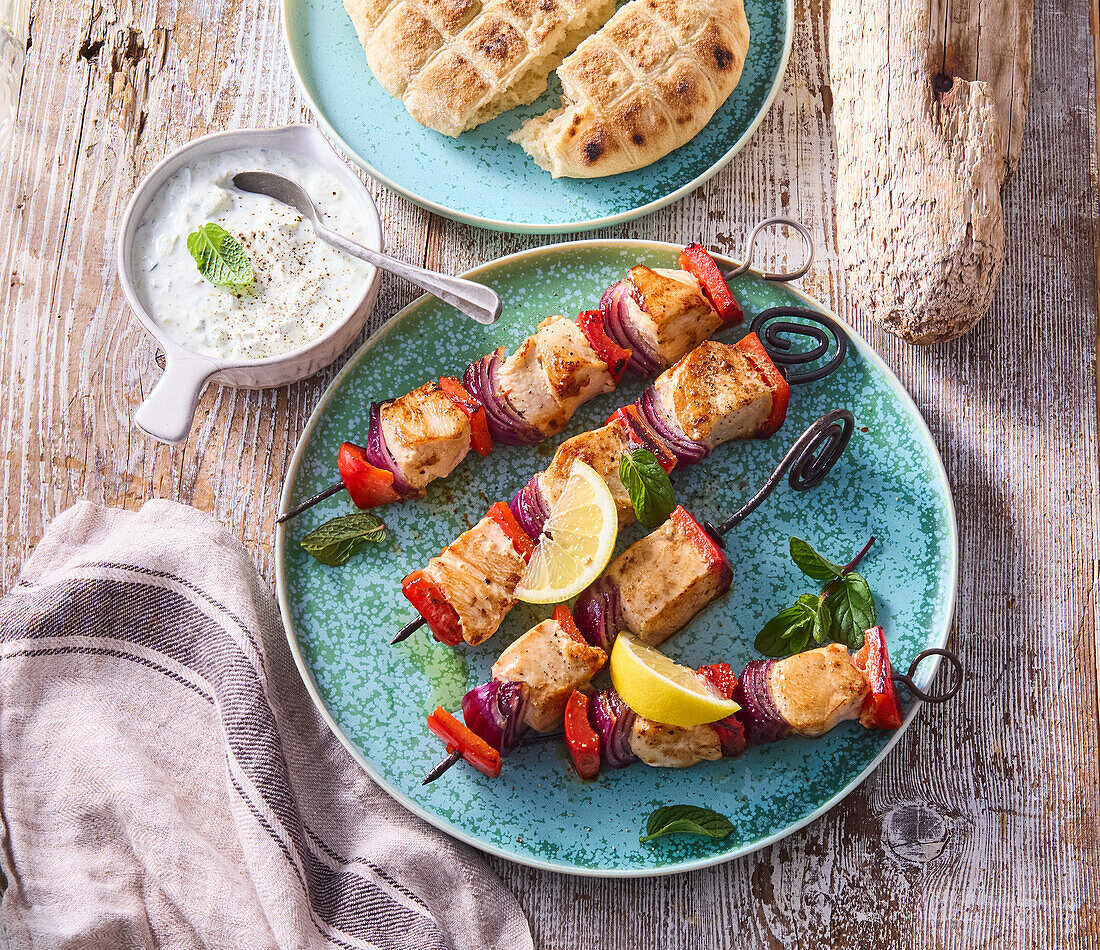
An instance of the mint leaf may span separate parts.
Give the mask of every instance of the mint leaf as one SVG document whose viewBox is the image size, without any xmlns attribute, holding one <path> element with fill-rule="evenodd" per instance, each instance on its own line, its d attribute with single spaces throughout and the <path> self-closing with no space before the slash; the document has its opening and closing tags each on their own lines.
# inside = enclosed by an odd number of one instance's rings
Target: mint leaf
<svg viewBox="0 0 1100 950">
<path fill-rule="evenodd" d="M 638 521 L 648 529 L 655 529 L 667 520 L 676 506 L 675 494 L 667 473 L 660 465 L 653 453 L 642 447 L 625 454 L 620 459 L 619 476 L 628 493 Z"/>
<path fill-rule="evenodd" d="M 331 519 L 301 539 L 301 546 L 319 562 L 334 567 L 342 565 L 369 542 L 379 543 L 385 540 L 386 534 L 383 522 L 376 516 L 368 512 L 359 512 Z"/>
<path fill-rule="evenodd" d="M 755 646 L 758 651 L 772 657 L 779 657 L 794 654 L 806 649 L 812 639 L 816 639 L 817 633 L 823 624 L 831 625 L 831 618 L 823 620 L 821 615 L 829 612 L 823 608 L 821 598 L 812 594 L 803 594 L 794 605 L 782 611 L 762 628 L 755 641 Z"/>
<path fill-rule="evenodd" d="M 214 284 L 239 291 L 251 285 L 254 279 L 253 268 L 245 252 L 235 237 L 218 224 L 209 223 L 202 226 L 188 236 L 186 246 L 203 277 Z"/>
<path fill-rule="evenodd" d="M 834 626 L 832 611 L 826 605 L 824 596 L 818 596 L 817 601 L 817 608 L 813 628 L 813 638 L 819 644 L 824 644 L 831 641 Z"/>
<path fill-rule="evenodd" d="M 839 579 L 825 599 L 825 604 L 831 612 L 836 623 L 836 628 L 833 634 L 834 639 L 854 649 L 858 649 L 863 644 L 865 631 L 876 625 L 876 613 L 873 596 L 866 580 L 862 575 L 852 572 Z"/>
<path fill-rule="evenodd" d="M 780 657 L 789 654 L 788 644 L 793 637 L 800 637 L 799 629 L 805 624 L 805 613 L 799 604 L 784 610 L 765 624 L 756 637 L 754 645 L 757 651 L 771 657 Z"/>
<path fill-rule="evenodd" d="M 819 554 L 805 541 L 793 536 L 790 540 L 790 554 L 795 563 L 803 573 L 823 584 L 827 583 L 842 576 L 843 567 L 827 560 Z"/>
<path fill-rule="evenodd" d="M 840 642 L 855 650 L 862 646 L 864 631 L 875 625 L 875 608 L 873 596 L 866 579 L 853 570 L 876 540 L 872 536 L 848 565 L 840 566 L 822 557 L 804 540 L 792 537 L 789 543 L 792 558 L 803 573 L 825 585 L 820 595 L 802 594 L 794 605 L 782 611 L 764 625 L 755 640 L 756 649 L 767 656 L 778 657 L 801 652 L 809 647 L 812 640 L 817 643 Z"/>
<path fill-rule="evenodd" d="M 715 838 L 724 838 L 735 830 L 734 826 L 727 817 L 711 809 L 685 804 L 658 807 L 649 817 L 645 836 L 640 837 L 640 843 L 645 843 L 662 836 L 675 833 L 695 834 Z"/>
</svg>

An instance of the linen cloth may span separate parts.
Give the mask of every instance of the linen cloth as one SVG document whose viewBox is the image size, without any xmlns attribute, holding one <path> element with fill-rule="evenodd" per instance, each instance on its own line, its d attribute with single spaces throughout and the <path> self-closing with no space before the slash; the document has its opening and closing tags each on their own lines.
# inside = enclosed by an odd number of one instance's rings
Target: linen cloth
<svg viewBox="0 0 1100 950">
<path fill-rule="evenodd" d="M 326 948 L 394 950 L 523 950 L 532 946 L 529 928 L 514 898 L 474 853 L 437 832 L 398 805 L 369 780 L 319 717 L 297 672 L 270 592 L 241 546 L 206 515 L 173 502 L 151 501 L 139 512 L 103 509 L 84 502 L 60 515 L 25 566 L 18 584 L 0 602 L 0 861 L 6 887 L 0 906 L 0 939 L 14 950 L 125 950 L 129 948 Z"/>
</svg>

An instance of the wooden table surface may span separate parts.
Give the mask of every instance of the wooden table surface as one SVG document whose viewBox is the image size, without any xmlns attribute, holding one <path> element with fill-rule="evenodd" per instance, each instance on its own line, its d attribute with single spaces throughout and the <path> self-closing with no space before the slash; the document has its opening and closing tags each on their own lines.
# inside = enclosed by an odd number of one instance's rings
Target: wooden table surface
<svg viewBox="0 0 1100 950">
<path fill-rule="evenodd" d="M 992 311 L 973 333 L 954 343 L 918 350 L 883 334 L 850 306 L 836 256 L 833 216 L 833 149 L 822 7 L 798 0 L 794 52 L 781 94 L 754 139 L 717 177 L 672 207 L 601 235 L 701 242 L 737 254 L 746 226 L 769 214 L 791 214 L 811 227 L 821 252 L 803 287 L 830 304 L 872 342 L 911 392 L 939 444 L 956 498 L 961 542 L 961 579 L 953 643 L 972 673 L 962 697 L 945 709 L 929 708 L 863 788 L 823 818 L 779 844 L 723 867 L 635 883 L 578 879 L 492 862 L 528 913 L 538 946 L 547 948 L 750 947 L 1092 947 L 1100 945 L 1100 811 L 1097 698 L 1098 471 L 1097 464 L 1097 206 L 1094 47 L 1085 6 L 1062 0 L 1037 2 L 1030 107 L 1019 168 L 1006 190 L 1007 263 Z M 130 425 L 134 410 L 158 377 L 153 345 L 131 318 L 115 276 L 116 222 L 138 179 L 169 150 L 207 131 L 309 119 L 285 57 L 275 0 L 81 0 L 35 4 L 17 140 L 0 165 L 0 368 L 4 590 L 52 517 L 79 499 L 135 508 L 151 497 L 169 497 L 211 512 L 240 537 L 270 579 L 273 517 L 283 472 L 308 415 L 338 367 L 294 386 L 263 392 L 208 390 L 187 443 L 174 449 L 153 443 Z M 531 245 L 558 241 L 485 232 L 435 217 L 373 184 L 390 250 L 407 259 L 452 272 Z M 415 296 L 411 286 L 385 277 L 372 330 Z"/>
</svg>

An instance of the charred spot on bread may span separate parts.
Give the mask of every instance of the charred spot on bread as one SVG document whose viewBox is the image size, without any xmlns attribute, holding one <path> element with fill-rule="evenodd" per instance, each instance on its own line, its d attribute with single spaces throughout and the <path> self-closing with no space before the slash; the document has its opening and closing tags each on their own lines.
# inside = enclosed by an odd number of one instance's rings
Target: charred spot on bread
<svg viewBox="0 0 1100 950">
<path fill-rule="evenodd" d="M 522 36 L 510 23 L 495 15 L 488 15 L 467 31 L 472 48 L 483 57 L 485 63 L 496 75 L 502 75 L 525 53 L 526 44 Z"/>
<path fill-rule="evenodd" d="M 594 164 L 604 154 L 604 147 L 598 136 L 584 143 L 583 150 L 585 161 L 589 164 Z"/>
<path fill-rule="evenodd" d="M 719 69 L 724 71 L 729 68 L 734 59 L 734 54 L 727 48 L 721 44 L 716 44 L 713 51 L 716 64 Z"/>
<path fill-rule="evenodd" d="M 632 142 L 636 145 L 643 145 L 645 140 L 644 137 L 641 133 L 635 132 L 632 137 Z"/>
</svg>

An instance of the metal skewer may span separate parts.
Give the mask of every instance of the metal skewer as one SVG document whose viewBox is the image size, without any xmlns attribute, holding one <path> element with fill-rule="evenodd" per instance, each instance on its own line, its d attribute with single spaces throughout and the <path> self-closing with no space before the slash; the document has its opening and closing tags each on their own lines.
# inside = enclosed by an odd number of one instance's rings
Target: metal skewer
<svg viewBox="0 0 1100 950">
<path fill-rule="evenodd" d="M 440 777 L 451 767 L 461 760 L 462 756 L 461 751 L 457 748 L 429 771 L 423 780 L 422 785 L 430 784 Z"/>
<path fill-rule="evenodd" d="M 292 518 L 316 504 L 337 493 L 345 487 L 342 480 L 304 501 L 298 505 L 279 515 L 276 519 L 276 523 L 282 523 Z"/>
<path fill-rule="evenodd" d="M 964 677 L 964 669 L 960 658 L 952 651 L 940 648 L 929 648 L 916 655 L 906 674 L 892 673 L 891 680 L 904 684 L 912 694 L 920 700 L 929 703 L 943 703 L 953 698 L 960 691 Z M 944 692 L 936 694 L 930 694 L 913 684 L 913 677 L 917 668 L 923 660 L 933 655 L 943 656 L 952 668 L 954 674 L 952 683 Z"/>
<path fill-rule="evenodd" d="M 836 321 L 822 313 L 799 307 L 778 307 L 763 311 L 753 320 L 750 329 L 757 334 L 772 361 L 783 371 L 789 385 L 794 386 L 820 380 L 835 371 L 844 360 L 848 346 L 847 334 Z M 816 487 L 826 476 L 846 447 L 854 430 L 854 419 L 847 410 L 836 410 L 820 419 L 796 441 L 773 474 L 745 506 L 716 528 L 708 521 L 703 525 L 719 546 L 723 546 L 722 536 L 751 513 L 776 487 L 787 469 L 791 467 L 790 485 L 796 490 L 803 491 Z M 426 622 L 418 616 L 404 626 L 390 642 L 394 646 L 408 638 Z M 817 344 L 811 350 L 793 351 L 791 337 L 807 336 Z M 811 370 L 786 372 L 787 366 L 802 366 L 825 357 L 835 347 L 833 354 L 823 365 Z M 794 317 L 804 322 L 772 322 L 786 317 Z"/>
<path fill-rule="evenodd" d="M 848 410 L 838 409 L 826 414 L 805 430 L 790 448 L 774 471 L 750 500 L 718 527 L 707 521 L 703 521 L 703 527 L 719 546 L 724 546 L 723 536 L 755 510 L 775 489 L 790 468 L 789 483 L 794 490 L 801 491 L 812 489 L 821 483 L 846 449 L 854 430 L 854 418 Z M 429 772 L 422 784 L 427 784 L 439 778 L 462 757 L 456 750 Z M 410 634 L 423 622 L 421 618 L 405 626 L 393 642 L 397 642 Z M 925 651 L 910 668 L 910 678 L 917 664 L 930 651 Z M 913 690 L 911 679 L 907 676 L 903 681 Z M 516 745 L 525 744 L 522 737 Z M 549 737 L 540 737 L 541 741 L 547 741 Z"/>
<path fill-rule="evenodd" d="M 964 667 L 959 657 L 952 651 L 941 648 L 930 648 L 921 652 L 915 657 L 906 673 L 892 673 L 891 680 L 905 685 L 913 695 L 923 702 L 938 704 L 949 701 L 960 691 L 964 677 Z M 913 677 L 920 663 L 932 655 L 943 656 L 952 667 L 954 674 L 952 684 L 944 691 L 937 694 L 930 694 L 913 684 Z M 451 753 L 428 773 L 421 784 L 426 785 L 439 778 L 462 758 L 461 753 L 456 750 Z M 515 745 L 535 745 L 564 738 L 564 733 L 560 731 L 555 733 L 526 735 L 519 739 Z"/>
<path fill-rule="evenodd" d="M 391 646 L 403 641 L 409 637 L 418 629 L 426 623 L 425 619 L 421 616 L 418 616 L 403 627 L 390 642 Z"/>
<path fill-rule="evenodd" d="M 772 359 L 780 367 L 811 362 L 824 355 L 829 347 L 821 350 L 820 345 L 829 338 L 821 329 L 807 329 L 805 324 L 784 323 L 769 329 L 761 340 Z M 763 229 L 775 226 L 789 226 L 799 233 L 803 241 L 806 255 L 804 262 L 796 270 L 779 272 L 752 271 L 764 280 L 776 282 L 790 282 L 803 276 L 809 269 L 814 258 L 815 246 L 809 231 L 798 222 L 788 218 L 774 217 L 765 220 L 756 225 L 746 240 L 745 259 L 741 264 L 722 270 L 724 278 L 732 279 L 750 270 L 757 238 Z M 847 346 L 846 336 L 836 323 L 823 315 L 804 308 L 773 308 L 759 314 L 750 327 L 759 334 L 758 327 L 779 316 L 797 316 L 823 323 L 833 331 L 838 342 L 838 354 L 824 367 L 812 374 L 800 375 L 795 379 L 788 376 L 788 383 L 793 384 L 820 379 L 832 372 L 842 360 Z M 278 516 L 275 523 L 283 523 L 339 491 L 343 486 L 342 481 Z M 819 347 L 805 353 L 790 353 L 790 341 L 779 336 L 781 332 L 797 335 L 809 335 L 818 341 Z M 259 180 L 258 173 L 241 173 L 242 182 L 233 181 L 245 190 L 253 190 Z M 263 175 L 264 182 L 269 182 L 279 176 Z M 276 196 L 278 200 L 287 202 L 287 195 Z"/>
<path fill-rule="evenodd" d="M 429 771 L 422 782 L 422 786 L 429 784 L 440 777 L 463 758 L 460 750 L 456 749 Z M 552 733 L 529 733 L 521 736 L 515 743 L 516 747 L 523 746 L 533 746 L 564 739 L 564 733 L 561 729 Z"/>
<path fill-rule="evenodd" d="M 734 527 L 742 522 L 773 492 L 789 469 L 789 484 L 795 491 L 805 491 L 819 486 L 844 452 L 854 431 L 854 417 L 847 409 L 837 409 L 821 417 L 796 440 L 773 472 L 749 501 L 717 527 L 709 521 L 702 522 L 705 530 L 720 547 L 724 547 L 724 536 Z"/>
</svg>

